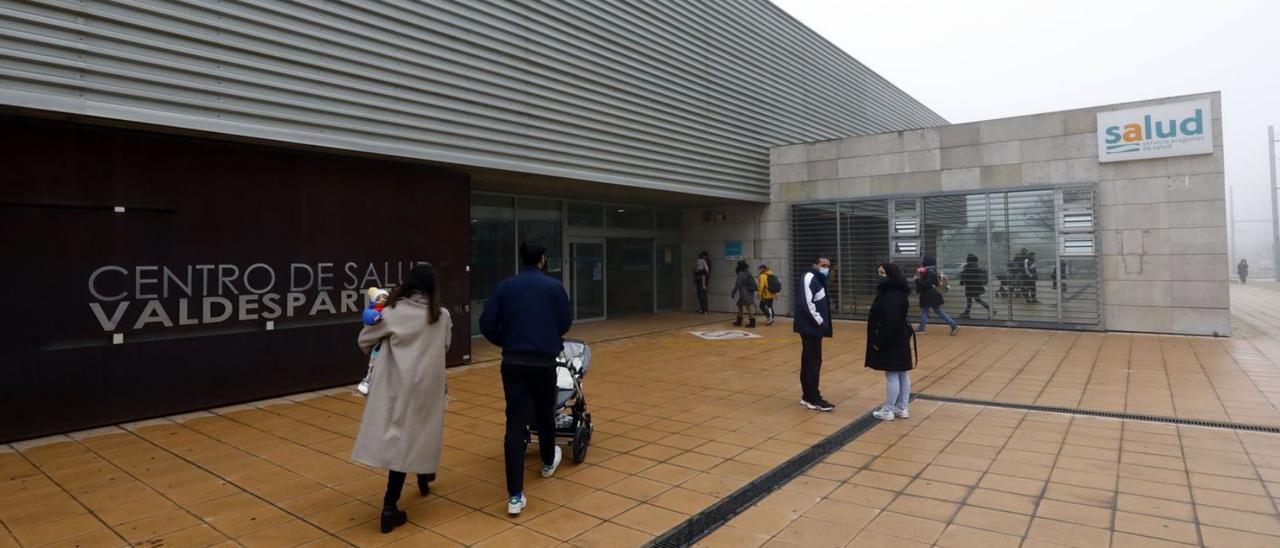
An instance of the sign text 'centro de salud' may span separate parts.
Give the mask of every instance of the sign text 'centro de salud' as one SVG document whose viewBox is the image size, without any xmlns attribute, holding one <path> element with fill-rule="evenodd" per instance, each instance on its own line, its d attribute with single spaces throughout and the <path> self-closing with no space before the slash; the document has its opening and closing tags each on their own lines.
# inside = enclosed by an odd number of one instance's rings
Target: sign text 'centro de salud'
<svg viewBox="0 0 1280 548">
<path fill-rule="evenodd" d="M 397 261 L 370 263 L 290 263 L 286 265 L 252 264 L 200 264 L 179 266 L 143 265 L 132 266 L 106 265 L 92 270 L 87 277 L 90 310 L 103 331 L 114 332 L 183 326 L 200 326 L 227 322 L 270 321 L 295 318 L 312 318 L 360 312 L 365 304 L 365 290 L 370 287 L 389 288 L 399 283 L 412 267 L 422 261 Z"/>
<path fill-rule="evenodd" d="M 1098 157 L 1100 162 L 1112 162 L 1214 153 L 1211 103 L 1206 99 L 1173 104 L 1153 105 L 1146 107 L 1097 113 L 1097 127 Z"/>
</svg>

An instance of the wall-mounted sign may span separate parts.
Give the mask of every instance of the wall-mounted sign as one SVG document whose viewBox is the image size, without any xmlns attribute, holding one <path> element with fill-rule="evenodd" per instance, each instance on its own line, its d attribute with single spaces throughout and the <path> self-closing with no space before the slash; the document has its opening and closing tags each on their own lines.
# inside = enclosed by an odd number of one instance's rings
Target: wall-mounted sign
<svg viewBox="0 0 1280 548">
<path fill-rule="evenodd" d="M 724 250 L 725 259 L 734 261 L 742 259 L 743 251 L 743 246 L 741 241 L 725 241 Z"/>
<path fill-rule="evenodd" d="M 1101 112 L 1097 113 L 1097 129 L 1098 157 L 1100 162 L 1111 162 L 1202 154 L 1211 154 L 1214 149 L 1211 105 L 1208 99 L 1180 103 L 1158 105 L 1126 110 Z"/>
<path fill-rule="evenodd" d="M 366 304 L 364 290 L 370 287 L 389 289 L 402 281 L 405 275 L 418 261 L 388 261 L 379 263 L 333 262 L 279 264 L 256 263 L 249 265 L 227 263 L 191 264 L 174 267 L 163 265 L 136 265 L 126 268 L 117 264 L 100 266 L 87 275 L 88 306 L 102 331 L 111 332 L 216 324 L 224 322 L 272 320 L 358 313 Z"/>
</svg>

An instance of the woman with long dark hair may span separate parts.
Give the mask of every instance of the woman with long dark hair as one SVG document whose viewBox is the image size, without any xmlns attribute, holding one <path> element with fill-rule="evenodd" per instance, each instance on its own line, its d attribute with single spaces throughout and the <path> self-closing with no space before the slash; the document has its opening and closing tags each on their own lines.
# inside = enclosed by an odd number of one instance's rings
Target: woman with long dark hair
<svg viewBox="0 0 1280 548">
<path fill-rule="evenodd" d="M 886 400 L 881 408 L 872 413 L 876 418 L 888 421 L 909 416 L 910 383 L 908 371 L 914 368 L 911 343 L 915 335 L 908 318 L 910 287 L 900 268 L 892 263 L 883 263 L 878 266 L 879 281 L 874 299 L 869 312 L 867 327 L 866 367 L 886 373 Z"/>
<path fill-rule="evenodd" d="M 380 349 L 352 458 L 361 463 L 390 470 L 381 517 L 381 531 L 387 533 L 406 522 L 408 515 L 397 507 L 408 472 L 415 473 L 421 496 L 429 494 L 429 482 L 434 480 L 441 455 L 445 406 L 445 376 L 446 354 L 451 340 L 452 324 L 448 310 L 442 306 L 437 273 L 429 263 L 420 263 L 409 272 L 402 284 L 392 291 L 380 322 L 363 328 L 358 339 L 359 348 L 367 354 L 381 341 Z"/>
</svg>

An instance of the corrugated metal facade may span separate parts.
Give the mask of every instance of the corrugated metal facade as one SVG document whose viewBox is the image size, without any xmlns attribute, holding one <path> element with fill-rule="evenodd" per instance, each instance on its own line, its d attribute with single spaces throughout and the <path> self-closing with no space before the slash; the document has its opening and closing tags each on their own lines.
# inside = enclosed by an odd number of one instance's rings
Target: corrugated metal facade
<svg viewBox="0 0 1280 548">
<path fill-rule="evenodd" d="M 945 120 L 764 0 L 350 1 L 0 0 L 0 104 L 369 153 L 737 199 L 768 201 L 768 146 L 945 124 Z"/>
</svg>

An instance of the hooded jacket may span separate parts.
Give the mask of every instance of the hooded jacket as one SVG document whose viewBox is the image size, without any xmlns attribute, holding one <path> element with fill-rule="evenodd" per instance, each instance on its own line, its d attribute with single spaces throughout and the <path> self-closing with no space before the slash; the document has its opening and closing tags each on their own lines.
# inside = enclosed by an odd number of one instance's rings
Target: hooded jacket
<svg viewBox="0 0 1280 548">
<path fill-rule="evenodd" d="M 915 334 L 907 319 L 910 288 L 904 281 L 895 283 L 884 278 L 878 285 L 876 296 L 869 311 L 867 325 L 867 342 L 865 358 L 865 367 L 880 371 L 906 371 L 914 368 L 910 343 Z"/>
<path fill-rule="evenodd" d="M 793 331 L 803 336 L 818 337 L 832 337 L 833 333 L 830 312 L 830 300 L 827 293 L 827 277 L 823 275 L 815 268 L 811 267 L 801 278 L 794 296 L 795 305 L 794 312 Z"/>
<path fill-rule="evenodd" d="M 757 284 L 759 288 L 759 300 L 772 300 L 778 295 L 768 290 L 768 277 L 774 273 L 771 268 L 766 267 L 758 276 Z"/>
<path fill-rule="evenodd" d="M 965 295 L 970 298 L 979 297 L 986 292 L 985 286 L 988 284 L 988 272 L 979 266 L 977 256 L 970 254 L 960 274 L 960 285 L 965 288 Z"/>
<path fill-rule="evenodd" d="M 936 288 L 940 281 L 940 277 L 937 270 L 936 259 L 931 256 L 925 256 L 922 263 L 926 270 L 917 277 L 915 283 L 917 292 L 919 295 L 919 307 L 924 308 L 944 305 L 945 300 L 942 293 Z"/>
</svg>

